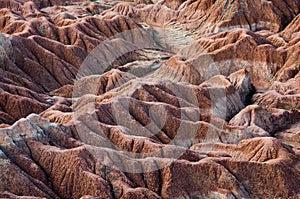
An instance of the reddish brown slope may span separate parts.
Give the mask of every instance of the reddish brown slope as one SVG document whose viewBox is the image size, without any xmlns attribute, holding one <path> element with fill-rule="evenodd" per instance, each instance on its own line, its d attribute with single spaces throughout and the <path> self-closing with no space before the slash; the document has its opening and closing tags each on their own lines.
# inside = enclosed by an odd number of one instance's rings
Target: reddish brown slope
<svg viewBox="0 0 300 199">
<path fill-rule="evenodd" d="M 132 3 L 96 2 L 76 1 L 34 1 L 6 0 L 0 2 L 0 55 L 0 124 L 0 169 L 0 197 L 5 198 L 226 198 L 300 198 L 300 169 L 299 54 L 299 1 L 280 0 L 264 1 L 211 1 L 136 1 Z"/>
<path fill-rule="evenodd" d="M 41 3 L 25 2 L 7 1 L 2 3 L 0 19 L 1 23 L 0 29 L 3 34 L 1 36 L 1 51 L 3 52 L 0 63 L 2 72 L 0 73 L 2 86 L 1 115 L 1 122 L 12 124 L 16 120 L 33 112 L 38 113 L 51 105 L 45 101 L 49 98 L 41 94 L 44 94 L 68 84 L 72 84 L 77 75 L 78 69 L 88 53 L 98 45 L 103 40 L 124 31 L 141 27 L 129 18 L 122 16 L 87 17 L 82 19 L 75 17 L 73 21 L 64 25 L 57 25 L 54 21 L 59 14 L 40 10 L 40 8 L 55 4 L 53 2 Z M 61 19 L 58 23 L 63 23 L 70 19 Z M 28 89 L 35 93 L 33 98 Z M 141 39 L 138 34 L 134 39 L 135 40 Z M 8 99 L 12 99 L 9 106 L 7 104 Z M 56 2 L 55 5 L 60 5 L 62 2 Z M 70 6 L 70 10 L 75 9 Z M 55 6 L 51 9 L 57 9 Z M 22 97 L 16 97 L 16 94 Z M 38 100 L 34 100 L 37 96 Z M 126 59 L 122 61 L 126 62 Z"/>
</svg>

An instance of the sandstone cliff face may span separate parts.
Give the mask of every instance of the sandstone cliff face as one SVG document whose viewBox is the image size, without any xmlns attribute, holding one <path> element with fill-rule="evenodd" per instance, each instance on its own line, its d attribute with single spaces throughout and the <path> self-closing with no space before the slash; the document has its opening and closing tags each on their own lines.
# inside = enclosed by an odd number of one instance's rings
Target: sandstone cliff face
<svg viewBox="0 0 300 199">
<path fill-rule="evenodd" d="M 300 19 L 299 14 L 300 2 L 296 0 L 246 1 L 197 0 L 129 1 L 91 1 L 75 0 L 69 1 L 49 0 L 45 1 L 13 0 L 2 0 L 0 7 L 0 198 L 80 198 L 84 199 L 97 198 L 300 198 L 300 192 L 300 58 Z"/>
</svg>

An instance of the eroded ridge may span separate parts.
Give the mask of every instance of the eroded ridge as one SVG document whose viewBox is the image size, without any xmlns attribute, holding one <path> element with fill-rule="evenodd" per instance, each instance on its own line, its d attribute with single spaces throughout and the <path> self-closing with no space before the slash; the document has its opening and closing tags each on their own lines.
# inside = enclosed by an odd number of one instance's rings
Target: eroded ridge
<svg viewBox="0 0 300 199">
<path fill-rule="evenodd" d="M 222 1 L 196 0 L 94 1 L 79 0 L 65 1 L 53 0 L 41 1 L 17 0 L 2 0 L 0 7 L 0 198 L 72 198 L 76 199 L 109 198 L 300 198 L 300 113 L 299 109 L 300 33 L 299 0 L 248 1 L 244 0 Z"/>
</svg>

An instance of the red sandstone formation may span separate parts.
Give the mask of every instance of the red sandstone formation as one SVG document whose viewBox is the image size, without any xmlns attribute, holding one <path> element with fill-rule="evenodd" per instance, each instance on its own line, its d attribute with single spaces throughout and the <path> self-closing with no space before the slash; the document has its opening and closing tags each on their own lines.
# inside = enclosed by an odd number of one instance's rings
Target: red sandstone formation
<svg viewBox="0 0 300 199">
<path fill-rule="evenodd" d="M 224 1 L 220 0 L 169 0 L 101 1 L 72 0 L 68 1 L 54 0 L 1 0 L 0 8 L 0 198 L 62 198 L 67 199 L 122 198 L 300 198 L 300 41 L 300 0 L 247 1 L 243 0 Z"/>
</svg>

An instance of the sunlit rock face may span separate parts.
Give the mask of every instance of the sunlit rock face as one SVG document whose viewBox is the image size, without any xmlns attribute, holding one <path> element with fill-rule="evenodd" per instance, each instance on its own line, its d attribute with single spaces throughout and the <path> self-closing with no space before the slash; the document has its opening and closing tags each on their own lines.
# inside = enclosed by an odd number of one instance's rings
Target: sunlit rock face
<svg viewBox="0 0 300 199">
<path fill-rule="evenodd" d="M 300 198 L 300 55 L 300 0 L 247 1 L 243 0 L 224 1 L 220 0 L 175 0 L 99 1 L 73 0 L 69 1 L 51 0 L 1 0 L 0 8 L 0 198 L 55 198 L 59 199 L 126 198 Z"/>
</svg>

